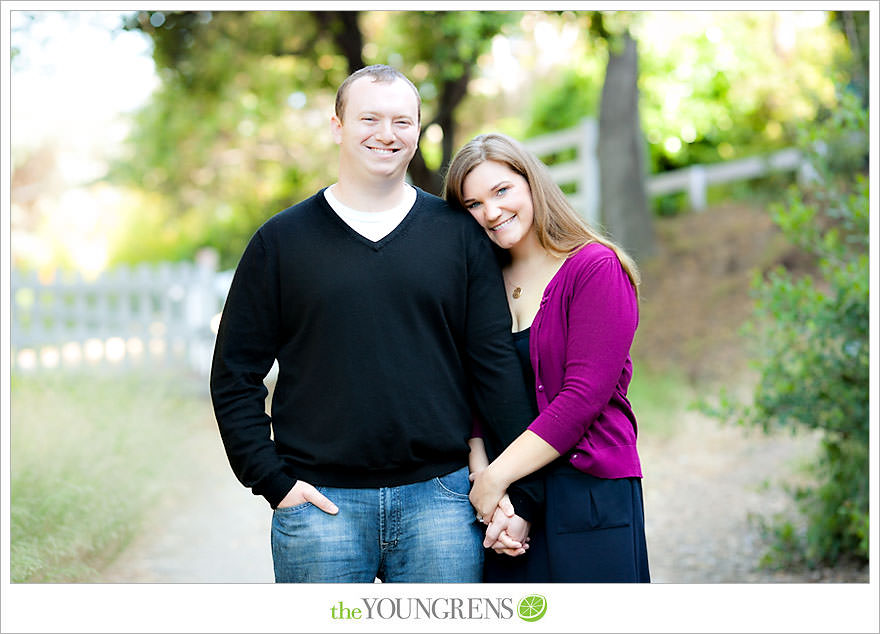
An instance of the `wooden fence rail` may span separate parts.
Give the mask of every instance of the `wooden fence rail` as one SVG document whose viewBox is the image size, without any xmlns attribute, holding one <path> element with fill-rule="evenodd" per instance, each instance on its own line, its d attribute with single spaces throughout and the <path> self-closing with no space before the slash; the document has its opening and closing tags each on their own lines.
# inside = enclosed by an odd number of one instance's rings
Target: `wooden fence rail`
<svg viewBox="0 0 880 634">
<path fill-rule="evenodd" d="M 578 126 L 565 130 L 551 133 L 529 139 L 524 142 L 525 147 L 542 159 L 549 155 L 572 149 L 576 150 L 576 157 L 572 160 L 553 164 L 549 166 L 550 175 L 559 186 L 575 185 L 576 191 L 568 196 L 573 207 L 578 211 L 594 226 L 600 226 L 600 198 L 598 153 L 598 125 L 594 118 L 583 118 Z"/>
<path fill-rule="evenodd" d="M 689 209 L 701 211 L 707 207 L 707 188 L 712 185 L 757 178 L 776 172 L 796 171 L 800 177 L 809 177 L 809 168 L 798 149 L 789 148 L 768 155 L 758 156 L 706 165 L 698 165 L 646 176 L 647 194 L 652 197 L 679 192 L 687 192 Z M 599 167 L 597 158 L 598 128 L 596 121 L 591 118 L 584 118 L 578 126 L 525 140 L 524 145 L 542 159 L 552 154 L 574 149 L 577 155 L 573 160 L 552 164 L 549 169 L 554 180 L 559 186 L 575 184 L 576 192 L 568 196 L 575 208 L 589 221 L 595 225 L 600 218 L 601 199 Z"/>
</svg>

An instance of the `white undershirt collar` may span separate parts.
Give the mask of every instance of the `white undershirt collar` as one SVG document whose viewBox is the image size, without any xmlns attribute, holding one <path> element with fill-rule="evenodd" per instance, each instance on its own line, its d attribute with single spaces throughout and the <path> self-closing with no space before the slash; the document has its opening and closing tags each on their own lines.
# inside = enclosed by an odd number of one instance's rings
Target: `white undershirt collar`
<svg viewBox="0 0 880 634">
<path fill-rule="evenodd" d="M 333 186 L 327 187 L 324 191 L 324 196 L 330 206 L 339 217 L 354 230 L 363 236 L 375 242 L 380 240 L 393 231 L 407 215 L 416 200 L 416 190 L 406 183 L 406 191 L 402 202 L 389 210 L 379 211 L 361 211 L 348 206 L 339 201 L 331 191 Z"/>
</svg>

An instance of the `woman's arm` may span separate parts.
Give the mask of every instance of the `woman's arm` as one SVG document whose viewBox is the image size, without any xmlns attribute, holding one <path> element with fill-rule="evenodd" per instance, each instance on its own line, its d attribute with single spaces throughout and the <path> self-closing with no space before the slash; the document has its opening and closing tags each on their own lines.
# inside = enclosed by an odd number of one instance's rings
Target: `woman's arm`
<svg viewBox="0 0 880 634">
<path fill-rule="evenodd" d="M 560 456 L 559 452 L 533 432 L 526 430 L 518 437 L 488 466 L 472 475 L 473 484 L 469 497 L 478 514 L 485 517 L 491 517 L 510 484 L 515 481 L 545 466 Z"/>
<path fill-rule="evenodd" d="M 568 323 L 566 340 L 558 345 L 565 345 L 563 385 L 525 432 L 518 437 L 483 471 L 475 477 L 470 497 L 473 506 L 483 514 L 493 509 L 510 483 L 539 469 L 570 450 L 584 435 L 611 399 L 626 361 L 638 322 L 638 309 L 634 291 L 618 260 L 610 253 L 578 270 L 565 316 Z"/>
<path fill-rule="evenodd" d="M 593 261 L 588 261 L 577 270 L 565 308 L 566 332 L 564 340 L 554 338 L 552 345 L 564 346 L 564 354 L 556 356 L 564 363 L 561 386 L 553 386 L 554 395 L 528 428 L 549 443 L 561 454 L 566 454 L 583 438 L 614 396 L 628 359 L 638 322 L 638 305 L 633 287 L 616 257 L 610 254 Z"/>
</svg>

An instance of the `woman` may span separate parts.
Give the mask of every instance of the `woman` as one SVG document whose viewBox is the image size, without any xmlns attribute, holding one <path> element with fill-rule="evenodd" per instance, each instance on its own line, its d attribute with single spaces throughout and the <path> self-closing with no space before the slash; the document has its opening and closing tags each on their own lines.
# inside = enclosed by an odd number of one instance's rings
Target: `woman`
<svg viewBox="0 0 880 634">
<path fill-rule="evenodd" d="M 503 532 L 486 559 L 484 582 L 649 582 L 645 535 L 640 463 L 636 447 L 637 423 L 626 394 L 633 371 L 629 352 L 638 322 L 638 270 L 624 251 L 592 230 L 572 208 L 544 165 L 516 141 L 499 133 L 475 137 L 456 153 L 446 177 L 445 198 L 469 211 L 491 238 L 502 266 L 516 344 L 530 392 L 534 395 L 535 421 L 482 471 L 487 460 L 480 439 L 472 439 L 473 486 L 470 497 L 479 517 L 505 519 L 504 525 L 519 518 L 505 518 L 499 505 L 509 484 L 539 470 L 545 485 L 545 506 L 531 528 L 521 520 Z M 494 536 L 491 523 L 486 535 Z"/>
</svg>

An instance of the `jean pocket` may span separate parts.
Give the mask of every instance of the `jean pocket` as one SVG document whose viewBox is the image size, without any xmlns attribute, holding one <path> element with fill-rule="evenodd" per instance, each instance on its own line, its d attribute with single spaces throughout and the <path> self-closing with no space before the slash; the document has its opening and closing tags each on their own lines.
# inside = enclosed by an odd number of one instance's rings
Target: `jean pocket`
<svg viewBox="0 0 880 634">
<path fill-rule="evenodd" d="M 433 479 L 442 494 L 457 499 L 468 499 L 471 487 L 468 475 L 470 475 L 466 467 L 445 475 L 436 477 Z"/>
<path fill-rule="evenodd" d="M 280 508 L 276 508 L 273 512 L 280 514 L 289 514 L 298 512 L 306 509 L 309 507 L 314 506 L 312 502 L 307 501 L 300 504 L 295 505 L 287 507 Z"/>
<path fill-rule="evenodd" d="M 630 484 L 627 479 L 606 479 L 591 478 L 592 482 L 587 483 L 583 478 L 575 476 L 560 478 L 561 484 L 569 489 L 568 494 L 562 497 L 569 502 L 555 505 L 559 516 L 557 520 L 557 533 L 563 533 L 589 531 L 625 527 L 632 524 L 632 502 L 629 488 Z"/>
</svg>

